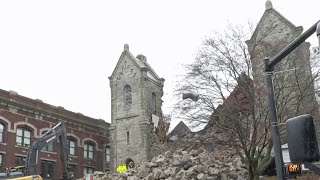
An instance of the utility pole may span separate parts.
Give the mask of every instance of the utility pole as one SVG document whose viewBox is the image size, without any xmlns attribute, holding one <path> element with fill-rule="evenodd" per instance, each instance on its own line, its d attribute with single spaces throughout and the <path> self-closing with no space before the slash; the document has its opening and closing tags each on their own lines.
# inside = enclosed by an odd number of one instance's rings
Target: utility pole
<svg viewBox="0 0 320 180">
<path fill-rule="evenodd" d="M 269 110 L 270 114 L 269 116 L 272 127 L 273 144 L 274 150 L 276 167 L 277 177 L 278 180 L 284 180 L 283 161 L 281 145 L 279 129 L 279 124 L 277 116 L 276 105 L 276 101 L 274 93 L 274 89 L 272 77 L 273 71 L 274 66 L 280 62 L 284 58 L 289 54 L 302 43 L 314 33 L 316 32 L 317 35 L 319 40 L 319 46 L 320 44 L 320 21 L 316 23 L 310 28 L 305 32 L 298 37 L 274 57 L 270 60 L 271 59 L 267 58 L 264 60 L 265 64 L 266 80 L 266 85 L 268 97 L 269 106 Z"/>
<path fill-rule="evenodd" d="M 264 61 L 266 68 L 265 73 L 266 71 L 266 83 L 268 99 L 269 111 L 269 116 L 271 124 L 274 152 L 276 165 L 277 179 L 279 180 L 283 180 L 285 176 L 284 177 L 283 164 L 283 158 L 281 144 L 280 134 L 279 130 L 279 126 L 276 107 L 276 98 L 275 100 L 273 81 L 272 77 L 273 73 L 273 68 L 271 69 L 267 69 L 270 59 L 265 57 Z"/>
</svg>

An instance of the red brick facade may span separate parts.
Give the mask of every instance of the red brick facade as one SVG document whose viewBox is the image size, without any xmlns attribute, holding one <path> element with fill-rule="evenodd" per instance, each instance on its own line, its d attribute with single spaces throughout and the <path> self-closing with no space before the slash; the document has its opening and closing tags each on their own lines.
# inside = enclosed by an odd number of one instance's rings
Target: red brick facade
<svg viewBox="0 0 320 180">
<path fill-rule="evenodd" d="M 254 115 L 253 98 L 253 82 L 251 78 L 244 74 L 241 74 L 238 80 L 238 84 L 224 101 L 222 104 L 220 104 L 212 114 L 208 123 L 201 132 L 202 133 L 203 133 L 209 129 L 214 126 L 214 121 L 220 121 L 224 119 L 233 119 L 235 120 L 240 116 L 239 113 L 247 113 L 247 117 L 250 115 Z"/>
<path fill-rule="evenodd" d="M 1 171 L 6 167 L 11 167 L 19 165 L 19 157 L 25 157 L 28 151 L 28 147 L 24 147 L 18 144 L 23 138 L 28 145 L 28 137 L 27 133 L 30 132 L 30 145 L 47 130 L 53 127 L 61 121 L 65 122 L 69 139 L 75 142 L 75 147 L 71 146 L 72 152 L 74 149 L 74 155 L 69 155 L 69 161 L 75 170 L 76 179 L 82 177 L 84 172 L 84 168 L 93 168 L 87 170 L 105 171 L 108 167 L 108 162 L 106 162 L 106 146 L 109 142 L 108 137 L 108 132 L 109 124 L 103 120 L 95 119 L 85 116 L 79 113 L 75 113 L 67 110 L 61 107 L 57 107 L 44 103 L 40 100 L 35 100 L 18 95 L 17 93 L 0 90 L 0 122 L 3 126 L 3 132 L 0 131 L 0 155 Z M 53 151 L 42 151 L 39 156 L 38 163 L 38 172 L 52 173 L 54 177 L 50 179 L 58 179 L 62 174 L 62 166 L 60 158 L 60 142 L 54 142 Z M 26 131 L 21 139 L 17 129 L 25 128 Z M 84 152 L 90 152 L 90 157 L 93 153 L 93 158 L 84 158 Z M 84 146 L 84 144 L 90 144 L 90 146 Z M 85 147 L 89 150 L 85 151 Z"/>
</svg>

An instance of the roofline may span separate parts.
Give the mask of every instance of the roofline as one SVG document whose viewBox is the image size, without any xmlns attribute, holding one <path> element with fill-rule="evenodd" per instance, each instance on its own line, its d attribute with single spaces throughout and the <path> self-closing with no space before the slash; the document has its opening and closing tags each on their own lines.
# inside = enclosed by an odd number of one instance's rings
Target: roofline
<svg viewBox="0 0 320 180">
<path fill-rule="evenodd" d="M 0 90 L 0 102 L 1 102 L 13 105 L 22 108 L 29 110 L 35 111 L 52 116 L 56 116 L 58 119 L 73 120 L 71 121 L 93 125 L 92 121 L 95 121 L 97 125 L 99 122 L 106 123 L 106 125 L 110 125 L 111 124 L 102 119 L 98 119 L 83 115 L 84 114 L 74 112 L 67 110 L 60 106 L 54 106 L 50 104 L 45 103 L 40 100 L 35 100 L 28 97 L 23 96 L 16 93 L 12 93 L 12 92 L 1 89 Z"/>
<path fill-rule="evenodd" d="M 130 56 L 134 62 L 135 65 L 140 69 L 141 69 L 135 60 L 135 57 L 130 53 L 132 52 L 124 50 L 121 54 L 116 65 L 116 66 L 113 71 L 111 75 L 110 77 L 109 75 L 109 79 L 114 77 L 116 71 L 118 66 L 119 66 L 120 62 L 120 61 L 126 54 Z"/>
<path fill-rule="evenodd" d="M 283 19 L 283 22 L 293 29 L 295 29 L 299 27 L 300 27 L 302 26 L 297 26 L 295 25 L 290 21 L 286 18 L 280 13 L 275 9 L 272 7 L 270 8 L 265 10 L 262 16 L 257 24 L 257 25 L 253 33 L 252 34 L 252 35 L 248 41 L 249 43 L 252 42 L 253 38 L 256 37 L 258 31 L 258 27 L 262 22 L 262 21 L 266 15 L 268 13 L 272 13 L 272 12 L 276 14 L 281 19 Z"/>
</svg>

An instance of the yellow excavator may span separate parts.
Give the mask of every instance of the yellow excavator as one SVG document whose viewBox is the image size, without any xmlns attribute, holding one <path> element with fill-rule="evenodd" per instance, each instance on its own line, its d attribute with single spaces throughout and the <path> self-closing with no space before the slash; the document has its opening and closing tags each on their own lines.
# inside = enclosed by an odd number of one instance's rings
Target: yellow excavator
<svg viewBox="0 0 320 180">
<path fill-rule="evenodd" d="M 68 153 L 67 134 L 65 126 L 63 122 L 61 122 L 48 131 L 39 138 L 31 145 L 27 154 L 25 166 L 19 166 L 8 169 L 5 173 L 0 173 L 0 179 L 23 180 L 43 180 L 43 178 L 39 175 L 37 171 L 38 155 L 39 151 L 47 145 L 54 140 L 58 138 L 61 143 L 61 156 L 63 172 L 63 176 L 59 179 L 64 180 L 74 180 L 74 174 L 69 171 L 68 157 Z"/>
</svg>

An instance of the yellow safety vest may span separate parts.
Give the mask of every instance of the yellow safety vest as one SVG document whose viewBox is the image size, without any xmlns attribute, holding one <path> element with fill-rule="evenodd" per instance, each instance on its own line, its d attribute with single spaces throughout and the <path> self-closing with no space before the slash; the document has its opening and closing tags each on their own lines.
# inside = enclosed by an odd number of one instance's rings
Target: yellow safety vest
<svg viewBox="0 0 320 180">
<path fill-rule="evenodd" d="M 120 173 L 126 172 L 127 168 L 126 170 L 126 165 L 119 165 L 117 169 L 117 172 Z"/>
<path fill-rule="evenodd" d="M 117 172 L 120 173 L 121 173 L 121 165 L 117 167 Z"/>
</svg>

